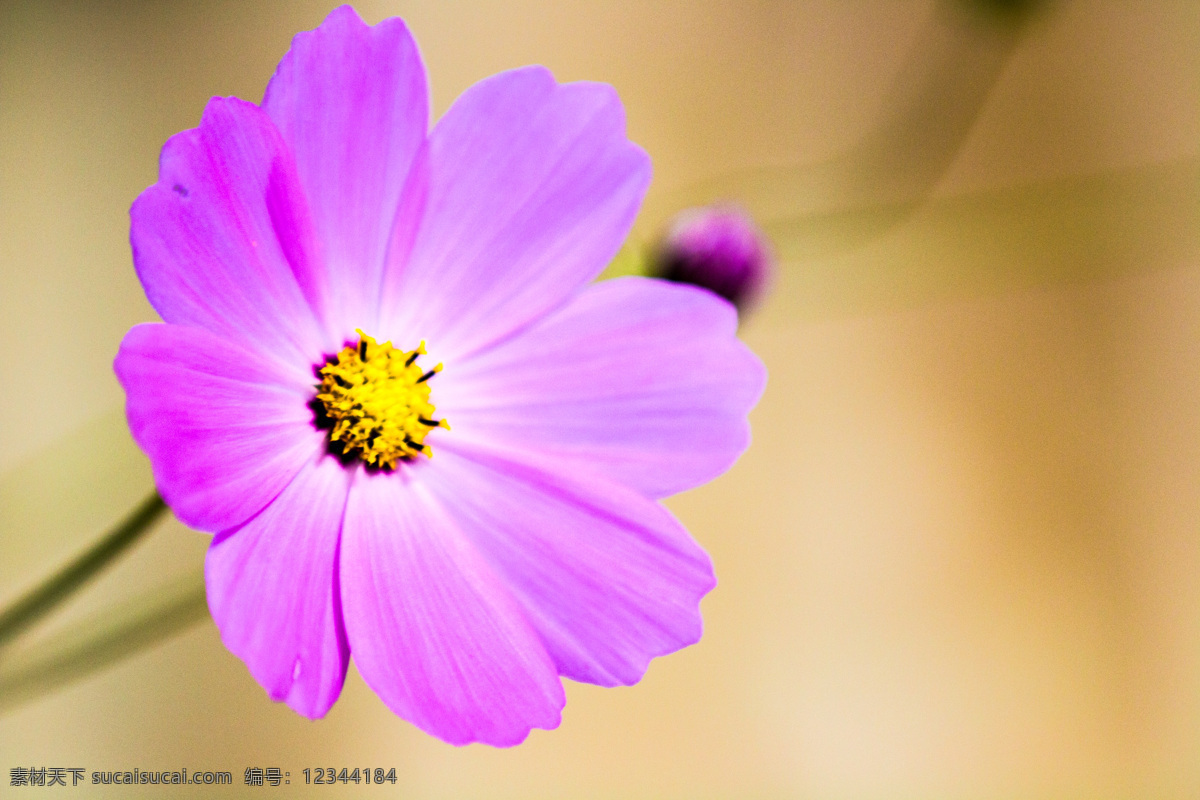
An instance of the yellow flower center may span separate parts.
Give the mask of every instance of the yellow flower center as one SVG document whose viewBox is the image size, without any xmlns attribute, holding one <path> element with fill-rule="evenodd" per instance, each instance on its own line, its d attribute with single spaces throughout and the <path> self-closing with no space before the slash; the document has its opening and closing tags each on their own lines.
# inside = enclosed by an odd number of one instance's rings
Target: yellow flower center
<svg viewBox="0 0 1200 800">
<path fill-rule="evenodd" d="M 425 354 L 424 343 L 412 351 L 397 350 L 389 341 L 381 345 L 358 329 L 360 338 L 357 346 L 348 346 L 319 370 L 322 381 L 317 387 L 318 413 L 321 425 L 330 429 L 329 438 L 344 454 L 355 455 L 370 466 L 394 470 L 397 461 L 408 461 L 420 453 L 432 457 L 432 449 L 424 440 L 429 431 L 437 427 L 450 428 L 444 420 L 434 420 L 435 407 L 431 404 L 429 379 L 442 369 L 441 363 L 427 371 L 416 364 L 417 357 Z"/>
</svg>

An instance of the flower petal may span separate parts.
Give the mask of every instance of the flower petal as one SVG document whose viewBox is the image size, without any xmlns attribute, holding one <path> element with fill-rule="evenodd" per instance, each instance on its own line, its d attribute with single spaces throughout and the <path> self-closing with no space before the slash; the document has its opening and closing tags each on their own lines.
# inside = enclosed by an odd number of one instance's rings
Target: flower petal
<svg viewBox="0 0 1200 800">
<path fill-rule="evenodd" d="M 702 630 L 698 601 L 716 584 L 708 556 L 664 508 L 625 488 L 530 461 L 521 461 L 448 441 L 437 448 L 436 459 L 422 471 L 421 479 L 521 604 L 564 677 L 607 686 L 637 683 L 652 657 L 666 654 L 698 641 Z"/>
<path fill-rule="evenodd" d="M 424 214 L 409 253 L 403 251 L 409 236 L 394 232 L 383 302 L 383 335 L 402 341 L 428 340 L 433 357 L 448 361 L 498 339 L 561 303 L 576 289 L 599 273 L 617 251 L 632 223 L 651 175 L 646 153 L 626 139 L 624 113 L 614 89 L 602 84 L 578 83 L 559 85 L 545 68 L 531 67 L 498 74 L 471 87 L 460 97 L 432 131 L 420 166 L 429 172 L 412 185 L 421 189 Z"/>
<path fill-rule="evenodd" d="M 213 98 L 206 108 L 199 128 L 176 134 L 162 149 L 158 182 L 144 191 L 131 207 L 131 237 L 135 266 L 149 300 L 165 321 L 202 327 L 231 340 L 246 343 L 287 363 L 310 364 L 330 347 L 329 337 L 322 332 L 310 303 L 320 300 L 312 276 L 320 272 L 311 221 L 297 180 L 291 156 L 269 118 L 257 107 L 234 98 Z"/>
<path fill-rule="evenodd" d="M 426 76 L 417 48 L 403 21 L 394 17 L 369 28 L 348 5 L 331 12 L 318 29 L 297 35 L 266 90 L 263 106 L 294 153 L 300 181 L 309 201 L 332 279 L 325 279 L 322 291 L 328 302 L 329 320 L 337 336 L 350 337 L 356 327 L 374 329 L 385 248 L 412 159 L 425 138 L 428 127 L 429 106 Z"/>
<path fill-rule="evenodd" d="M 396 473 L 371 475 L 362 471 L 351 492 L 343 536 L 341 570 L 346 624 L 355 662 L 364 679 L 394 712 L 430 733 L 456 745 L 476 741 L 504 747 L 522 742 L 532 727 L 557 728 L 565 698 L 555 669 L 536 634 L 528 627 L 515 603 L 446 515 L 406 469 Z"/>
<path fill-rule="evenodd" d="M 270 505 L 243 526 L 214 538 L 205 562 L 208 604 L 226 647 L 243 661 L 272 699 L 286 701 L 294 710 L 313 719 L 323 716 L 341 693 L 349 657 L 341 615 L 337 558 L 339 534 L 352 474 L 333 457 L 321 454 L 308 463 Z"/>
<path fill-rule="evenodd" d="M 150 459 L 158 489 L 177 516 L 191 527 L 211 532 L 223 531 L 245 521 L 271 501 L 291 480 L 310 457 L 324 448 L 324 435 L 312 426 L 313 412 L 306 406 L 313 392 L 298 370 L 286 371 L 279 365 L 200 328 L 154 323 L 135 326 L 125 336 L 113 367 L 126 392 L 126 410 L 132 435 Z"/>
<path fill-rule="evenodd" d="M 737 314 L 728 303 L 701 289 L 642 278 L 621 278 L 589 286 L 563 308 L 514 337 L 445 370 L 437 379 L 435 398 L 439 411 L 450 421 L 456 438 L 484 441 L 507 450 L 534 451 L 561 459 L 567 467 L 591 470 L 653 497 L 662 497 L 697 486 L 727 470 L 749 444 L 750 432 L 746 416 L 762 392 L 766 373 L 761 363 L 736 337 Z"/>
</svg>

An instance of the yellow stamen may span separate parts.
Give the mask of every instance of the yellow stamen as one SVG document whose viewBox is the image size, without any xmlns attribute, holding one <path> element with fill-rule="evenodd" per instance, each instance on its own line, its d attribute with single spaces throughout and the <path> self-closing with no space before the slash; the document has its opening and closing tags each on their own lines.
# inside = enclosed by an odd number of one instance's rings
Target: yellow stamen
<svg viewBox="0 0 1200 800">
<path fill-rule="evenodd" d="M 322 406 L 331 442 L 339 442 L 344 453 L 356 455 L 367 464 L 386 469 L 394 469 L 398 460 L 409 460 L 420 453 L 432 457 L 432 449 L 423 439 L 435 427 L 450 428 L 444 420 L 434 420 L 435 407 L 430 401 L 430 378 L 442 369 L 442 364 L 428 371 L 416 364 L 417 357 L 425 354 L 424 341 L 413 351 L 398 350 L 388 342 L 379 345 L 373 338 L 358 330 L 360 339 L 356 346 L 348 346 L 318 371 L 323 380 L 317 387 L 317 399 Z"/>
</svg>

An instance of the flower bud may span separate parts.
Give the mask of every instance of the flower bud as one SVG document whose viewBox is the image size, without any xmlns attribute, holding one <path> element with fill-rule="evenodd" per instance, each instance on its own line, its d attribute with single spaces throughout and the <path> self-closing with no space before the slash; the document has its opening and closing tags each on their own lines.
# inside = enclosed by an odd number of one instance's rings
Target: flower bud
<svg viewBox="0 0 1200 800">
<path fill-rule="evenodd" d="M 676 216 L 654 255 L 651 270 L 654 276 L 677 282 L 693 284 L 707 289 L 730 301 L 743 313 L 756 303 L 766 286 L 772 268 L 770 248 L 764 236 L 748 215 L 739 209 L 727 206 L 710 206 L 685 210 Z"/>
</svg>

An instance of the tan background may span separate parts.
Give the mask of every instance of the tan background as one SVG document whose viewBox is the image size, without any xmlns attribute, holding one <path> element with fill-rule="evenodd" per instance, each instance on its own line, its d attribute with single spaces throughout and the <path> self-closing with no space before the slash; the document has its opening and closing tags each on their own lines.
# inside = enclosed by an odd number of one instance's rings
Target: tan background
<svg viewBox="0 0 1200 800">
<path fill-rule="evenodd" d="M 445 746 L 392 716 L 352 672 L 341 702 L 317 724 L 270 702 L 208 624 L 0 719 L 1 794 L 12 766 L 232 770 L 233 789 L 138 790 L 145 796 L 298 796 L 303 767 L 396 766 L 397 787 L 310 787 L 310 794 L 421 797 L 1186 798 L 1200 793 L 1200 7 L 1193 1 L 831 2 L 360 3 L 365 19 L 404 15 L 419 40 L 431 78 L 437 115 L 470 83 L 507 67 L 543 62 L 560 78 L 610 81 L 627 105 L 630 136 L 651 152 L 657 173 L 637 235 L 644 241 L 682 204 L 737 197 L 769 227 L 782 259 L 773 294 L 743 333 L 771 370 L 768 391 L 752 417 L 757 443 L 727 476 L 668 503 L 714 556 L 721 585 L 703 604 L 707 632 L 700 645 L 654 663 L 640 686 L 615 691 L 570 684 L 563 726 L 510 751 Z M 0 601 L 10 598 L 95 536 L 150 490 L 147 467 L 123 430 L 111 360 L 126 328 L 153 317 L 129 263 L 127 207 L 154 178 L 161 142 L 197 121 L 208 95 L 258 98 L 294 32 L 317 26 L 329 7 L 322 3 L 0 3 Z M 198 565 L 206 539 L 171 522 L 55 621 L 60 624 Z M 279 766 L 292 772 L 288 791 L 240 787 L 245 766 Z"/>
</svg>

